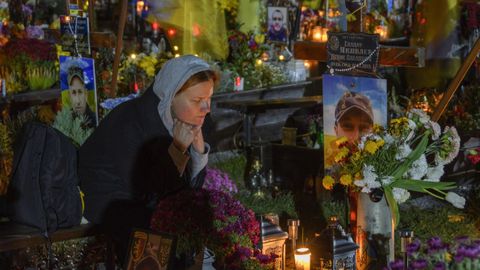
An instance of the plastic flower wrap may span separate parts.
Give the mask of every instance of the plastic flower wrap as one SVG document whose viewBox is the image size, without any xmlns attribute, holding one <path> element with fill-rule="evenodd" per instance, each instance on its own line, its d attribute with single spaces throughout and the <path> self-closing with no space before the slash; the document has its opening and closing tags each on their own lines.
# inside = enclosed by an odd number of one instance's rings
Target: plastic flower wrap
<svg viewBox="0 0 480 270">
<path fill-rule="evenodd" d="M 428 243 L 421 243 L 418 239 L 407 245 L 408 269 L 443 270 L 461 270 L 480 269 L 480 240 L 471 240 L 466 237 L 459 237 L 452 243 L 445 243 L 438 237 L 433 237 L 426 242 Z M 403 260 L 399 259 L 390 263 L 388 269 L 395 270 L 403 270 L 405 265 Z"/>
<path fill-rule="evenodd" d="M 267 269 L 272 265 L 275 255 L 263 255 L 254 249 L 260 239 L 260 227 L 252 210 L 247 209 L 237 200 L 230 195 L 221 191 L 215 190 L 198 189 L 194 190 L 189 189 L 170 196 L 159 202 L 151 220 L 151 230 L 165 232 L 177 235 L 177 255 L 201 250 L 203 247 L 207 247 L 215 253 L 216 260 L 225 262 L 227 269 Z M 251 264 L 257 267 L 251 268 Z"/>
<path fill-rule="evenodd" d="M 457 194 L 447 191 L 455 188 L 455 184 L 451 182 L 440 182 L 440 178 L 443 174 L 444 166 L 452 161 L 457 156 L 460 146 L 460 139 L 454 127 L 446 127 L 442 133 L 439 124 L 430 120 L 429 116 L 420 110 L 414 109 L 407 113 L 405 117 L 396 118 L 391 120 L 387 129 L 378 126 L 374 127 L 373 132 L 360 138 L 359 142 L 351 143 L 345 138 L 341 138 L 336 141 L 339 151 L 334 157 L 335 163 L 330 174 L 324 177 L 323 184 L 325 188 L 330 189 L 337 183 L 347 186 L 357 191 L 368 193 L 375 189 L 382 189 L 394 217 L 394 224 L 397 225 L 399 221 L 398 203 L 404 203 L 410 196 L 410 191 L 426 193 L 435 197 L 446 200 L 459 208 L 463 208 L 466 200 Z"/>
</svg>

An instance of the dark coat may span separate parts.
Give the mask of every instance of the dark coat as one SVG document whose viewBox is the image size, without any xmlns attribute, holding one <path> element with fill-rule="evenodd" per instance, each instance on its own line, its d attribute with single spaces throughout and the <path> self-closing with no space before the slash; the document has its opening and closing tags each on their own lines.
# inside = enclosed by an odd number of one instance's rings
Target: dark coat
<svg viewBox="0 0 480 270">
<path fill-rule="evenodd" d="M 187 169 L 181 178 L 168 152 L 168 148 L 173 139 L 169 134 L 160 117 L 157 108 L 159 100 L 150 87 L 141 97 L 123 103 L 109 113 L 94 132 L 81 147 L 79 151 L 79 175 L 81 183 L 81 188 L 85 195 L 85 209 L 84 216 L 92 223 L 102 223 L 107 210 L 119 201 L 131 205 L 153 208 L 157 200 L 167 195 L 189 186 L 190 176 Z M 204 178 L 205 168 L 197 175 L 194 187 L 202 187 Z"/>
</svg>

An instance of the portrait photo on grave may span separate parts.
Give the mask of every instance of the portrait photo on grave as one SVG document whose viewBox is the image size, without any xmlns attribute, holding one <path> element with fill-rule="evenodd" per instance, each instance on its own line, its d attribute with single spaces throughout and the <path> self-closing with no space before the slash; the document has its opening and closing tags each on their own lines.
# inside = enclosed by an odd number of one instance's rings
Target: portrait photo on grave
<svg viewBox="0 0 480 270">
<path fill-rule="evenodd" d="M 91 127 L 96 126 L 98 122 L 97 109 L 97 99 L 95 81 L 94 60 L 90 58 L 60 56 L 60 68 L 61 100 L 62 106 L 68 106 L 76 116 L 85 117 L 86 124 Z"/>
<path fill-rule="evenodd" d="M 334 158 L 339 149 L 336 146 L 336 140 L 344 137 L 351 142 L 358 142 L 362 136 L 370 133 L 375 125 L 386 126 L 387 122 L 387 85 L 386 80 L 374 78 L 331 75 L 324 74 L 323 80 L 324 146 L 324 151 L 325 169 L 330 168 L 334 162 Z"/>
<path fill-rule="evenodd" d="M 267 8 L 268 12 L 268 27 L 267 38 L 269 41 L 276 42 L 287 43 L 288 41 L 289 30 L 288 25 L 288 11 L 287 7 L 271 6 Z"/>
</svg>

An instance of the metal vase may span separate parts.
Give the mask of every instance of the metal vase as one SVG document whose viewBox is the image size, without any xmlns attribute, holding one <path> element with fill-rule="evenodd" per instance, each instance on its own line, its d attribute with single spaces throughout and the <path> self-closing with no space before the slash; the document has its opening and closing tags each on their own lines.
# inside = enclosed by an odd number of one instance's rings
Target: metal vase
<svg viewBox="0 0 480 270">
<path fill-rule="evenodd" d="M 360 192 L 357 197 L 357 212 L 356 242 L 359 247 L 357 251 L 357 269 L 361 270 L 368 269 L 383 269 L 393 257 L 394 251 L 394 235 L 392 232 L 392 218 L 391 213 L 386 201 L 385 196 L 382 196 L 381 200 L 377 202 L 373 202 L 369 194 Z"/>
</svg>

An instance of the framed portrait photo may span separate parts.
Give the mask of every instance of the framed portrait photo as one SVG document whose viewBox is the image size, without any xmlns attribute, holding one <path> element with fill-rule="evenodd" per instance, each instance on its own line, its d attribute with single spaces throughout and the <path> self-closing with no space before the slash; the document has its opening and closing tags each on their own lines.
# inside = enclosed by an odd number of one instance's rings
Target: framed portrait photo
<svg viewBox="0 0 480 270">
<path fill-rule="evenodd" d="M 345 137 L 352 142 L 359 140 L 360 137 L 372 131 L 374 125 L 386 126 L 387 122 L 387 81 L 383 79 L 364 77 L 344 76 L 323 74 L 323 90 L 324 152 L 324 163 L 327 170 L 333 165 L 335 156 L 338 152 L 335 141 L 340 138 Z"/>
<path fill-rule="evenodd" d="M 172 269 L 172 259 L 175 255 L 176 239 L 174 236 L 167 234 L 159 233 L 147 230 L 139 229 L 134 229 L 130 239 L 130 243 L 124 269 L 127 270 L 168 270 Z"/>
<path fill-rule="evenodd" d="M 84 116 L 88 122 L 92 127 L 97 125 L 98 121 L 97 104 L 97 96 L 95 80 L 95 69 L 94 60 L 90 58 L 64 56 L 60 56 L 59 60 L 60 64 L 60 76 L 61 98 L 62 107 L 67 106 L 71 108 L 77 115 Z"/>
<path fill-rule="evenodd" d="M 272 42 L 288 43 L 289 31 L 289 25 L 288 18 L 289 20 L 288 11 L 288 7 L 273 6 L 269 6 L 267 9 L 268 18 L 267 23 L 268 21 L 267 39 Z"/>
</svg>

